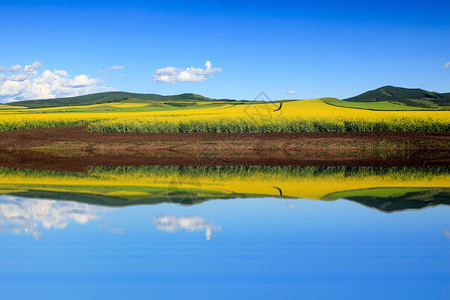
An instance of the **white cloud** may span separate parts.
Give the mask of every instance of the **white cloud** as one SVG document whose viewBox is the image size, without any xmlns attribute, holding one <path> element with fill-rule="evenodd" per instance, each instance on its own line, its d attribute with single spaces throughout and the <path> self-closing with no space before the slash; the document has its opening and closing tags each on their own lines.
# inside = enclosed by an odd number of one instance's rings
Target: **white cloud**
<svg viewBox="0 0 450 300">
<path fill-rule="evenodd" d="M 287 92 L 287 94 L 292 95 L 294 95 L 296 92 L 292 90 L 291 90 Z"/>
<path fill-rule="evenodd" d="M 58 76 L 65 77 L 69 77 L 68 73 L 64 70 L 54 70 L 53 73 L 54 74 Z"/>
<path fill-rule="evenodd" d="M 153 82 L 164 82 L 168 83 L 183 82 L 197 82 L 206 80 L 210 77 L 215 73 L 219 73 L 223 70 L 220 68 L 212 68 L 212 64 L 210 61 L 206 61 L 205 68 L 196 68 L 192 67 L 184 69 L 173 67 L 169 67 L 157 69 L 153 76 Z"/>
<path fill-rule="evenodd" d="M 448 62 L 444 64 L 443 68 L 446 69 L 450 69 L 450 62 Z"/>
<path fill-rule="evenodd" d="M 98 83 L 98 79 L 92 79 L 87 76 L 87 75 L 81 74 L 83 75 L 76 76 L 72 81 L 68 83 L 68 86 L 76 88 L 80 88 L 82 87 L 95 85 Z"/>
<path fill-rule="evenodd" d="M 108 68 L 107 67 L 106 71 L 116 70 L 120 70 L 124 69 L 124 66 L 112 66 Z"/>
<path fill-rule="evenodd" d="M 105 78 L 109 78 L 108 74 L 106 74 L 110 71 L 113 71 L 122 70 L 126 67 L 122 66 L 115 65 L 105 69 L 106 70 L 100 70 L 99 73 L 102 73 Z"/>
<path fill-rule="evenodd" d="M 23 69 L 21 65 L 14 65 L 9 68 L 4 67 L 0 66 L 0 73 L 13 72 L 21 72 Z"/>
<path fill-rule="evenodd" d="M 112 88 L 104 86 L 97 86 L 102 81 L 99 79 L 91 78 L 87 75 L 83 74 L 76 76 L 73 78 L 64 70 L 56 70 L 52 71 L 48 70 L 43 71 L 39 76 L 38 69 L 42 67 L 42 63 L 36 61 L 30 65 L 26 65 L 23 69 L 19 64 L 8 68 L 7 72 L 13 72 L 16 73 L 8 76 L 4 75 L 0 78 L 0 100 L 12 101 L 23 100 L 45 99 L 61 97 L 67 97 L 98 92 L 113 90 Z"/>
</svg>

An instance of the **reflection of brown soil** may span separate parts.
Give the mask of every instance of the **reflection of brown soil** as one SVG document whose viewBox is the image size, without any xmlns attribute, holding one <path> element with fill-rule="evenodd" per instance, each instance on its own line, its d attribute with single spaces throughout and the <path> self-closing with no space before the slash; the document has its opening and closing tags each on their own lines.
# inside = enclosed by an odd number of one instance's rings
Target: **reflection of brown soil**
<svg viewBox="0 0 450 300">
<path fill-rule="evenodd" d="M 79 171 L 84 171 L 89 166 L 139 165 L 270 165 L 331 166 L 335 165 L 356 166 L 450 166 L 450 135 L 446 133 L 393 132 L 351 133 L 275 133 L 253 134 L 197 133 L 168 133 L 160 134 L 118 133 L 88 133 L 86 127 L 61 127 L 59 128 L 37 129 L 0 132 L 0 166 L 22 168 Z"/>
</svg>

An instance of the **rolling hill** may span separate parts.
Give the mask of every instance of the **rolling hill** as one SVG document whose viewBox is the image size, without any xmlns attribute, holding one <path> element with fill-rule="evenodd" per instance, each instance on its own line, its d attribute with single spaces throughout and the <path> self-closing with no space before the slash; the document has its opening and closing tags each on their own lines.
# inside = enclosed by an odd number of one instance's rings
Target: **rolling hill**
<svg viewBox="0 0 450 300">
<path fill-rule="evenodd" d="M 390 86 L 386 86 L 366 92 L 356 96 L 341 100 L 328 98 L 324 98 L 325 102 L 332 105 L 347 107 L 377 110 L 417 110 L 417 108 L 428 109 L 441 109 L 448 110 L 450 107 L 450 93 L 443 93 L 431 92 L 420 89 L 412 89 Z M 6 109 L 14 107 L 41 108 L 46 108 L 70 106 L 79 106 L 133 101 L 134 102 L 153 102 L 174 106 L 194 105 L 199 102 L 216 102 L 224 103 L 231 102 L 234 104 L 239 103 L 250 102 L 247 100 L 215 99 L 192 93 L 187 93 L 176 95 L 168 95 L 133 93 L 118 91 L 113 91 L 73 97 L 35 100 L 27 100 L 8 103 L 8 105 L 0 105 L 0 109 Z M 261 103 L 261 101 L 254 101 L 251 103 Z"/>
<path fill-rule="evenodd" d="M 412 89 L 390 86 L 386 86 L 366 92 L 357 96 L 352 97 L 342 100 L 350 102 L 390 102 L 401 103 L 406 105 L 424 107 L 435 107 L 450 106 L 450 93 L 442 93 L 432 92 L 420 89 Z"/>
<path fill-rule="evenodd" d="M 7 104 L 13 106 L 24 106 L 30 108 L 44 108 L 66 106 L 74 106 L 98 104 L 120 102 L 129 99 L 137 99 L 152 102 L 172 103 L 181 102 L 212 102 L 217 101 L 226 102 L 235 100 L 223 99 L 217 100 L 195 94 L 188 93 L 177 95 L 172 95 L 164 96 L 156 94 L 151 94 L 131 93 L 119 91 L 115 91 L 113 92 L 108 92 L 92 94 L 74 97 L 60 98 L 36 100 L 27 100 L 14 102 Z"/>
</svg>

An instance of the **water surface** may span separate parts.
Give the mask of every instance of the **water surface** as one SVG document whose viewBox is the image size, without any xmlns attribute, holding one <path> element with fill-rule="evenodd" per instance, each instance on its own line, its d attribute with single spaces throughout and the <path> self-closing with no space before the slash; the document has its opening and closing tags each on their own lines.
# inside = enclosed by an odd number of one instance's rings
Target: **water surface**
<svg viewBox="0 0 450 300">
<path fill-rule="evenodd" d="M 3 298 L 61 299 L 103 298 L 171 299 L 175 298 L 216 299 L 242 298 L 341 299 L 448 299 L 450 295 L 450 211 L 448 195 L 448 173 L 446 169 L 352 169 L 346 168 L 298 169 L 208 169 L 102 168 L 84 174 L 2 169 L 0 173 L 0 241 L 0 286 Z"/>
</svg>

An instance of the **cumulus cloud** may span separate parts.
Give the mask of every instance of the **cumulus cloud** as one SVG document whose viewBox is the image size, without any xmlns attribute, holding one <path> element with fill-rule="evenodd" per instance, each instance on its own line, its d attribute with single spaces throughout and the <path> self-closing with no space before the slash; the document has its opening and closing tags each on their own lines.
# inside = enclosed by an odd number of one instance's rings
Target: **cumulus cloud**
<svg viewBox="0 0 450 300">
<path fill-rule="evenodd" d="M 21 65 L 14 65 L 10 67 L 9 68 L 0 66 L 0 73 L 13 72 L 21 72 L 23 69 Z"/>
<path fill-rule="evenodd" d="M 124 69 L 124 66 L 112 66 L 108 68 L 107 67 L 106 71 L 116 70 L 120 70 Z"/>
<path fill-rule="evenodd" d="M 450 69 L 450 62 L 448 62 L 444 64 L 443 68 L 446 69 Z"/>
<path fill-rule="evenodd" d="M 214 73 L 219 73 L 223 70 L 220 68 L 212 68 L 212 64 L 210 61 L 206 61 L 205 68 L 196 68 L 192 67 L 184 69 L 173 67 L 169 67 L 157 69 L 153 76 L 153 82 L 164 82 L 168 83 L 185 82 L 197 82 L 206 80 L 211 77 L 212 77 Z"/>
<path fill-rule="evenodd" d="M 294 95 L 296 92 L 292 90 L 291 90 L 286 93 L 289 95 Z"/>
<path fill-rule="evenodd" d="M 106 74 L 110 71 L 113 71 L 122 70 L 126 67 L 122 66 L 121 66 L 115 65 L 117 66 L 112 66 L 108 68 L 104 69 L 106 70 L 101 70 L 98 72 L 103 74 L 105 78 L 109 78 L 108 74 Z"/>
<path fill-rule="evenodd" d="M 23 100 L 45 99 L 61 97 L 68 97 L 91 93 L 113 90 L 112 88 L 98 85 L 101 81 L 100 79 L 91 78 L 87 75 L 83 74 L 72 77 L 64 70 L 46 70 L 39 74 L 38 69 L 42 67 L 42 63 L 37 61 L 24 67 L 17 65 L 6 68 L 0 67 L 0 73 L 14 73 L 6 75 L 4 74 L 0 75 L 0 100 L 12 101 Z"/>
<path fill-rule="evenodd" d="M 162 216 L 153 218 L 153 222 L 157 229 L 161 231 L 172 232 L 181 230 L 185 230 L 189 232 L 201 231 L 205 231 L 205 236 L 207 240 L 211 239 L 212 231 L 221 231 L 221 226 L 214 225 L 213 223 L 202 217 L 193 216 L 191 217 L 177 217 L 173 215 L 169 216 Z"/>
</svg>

